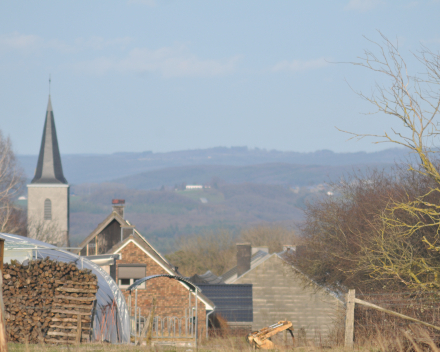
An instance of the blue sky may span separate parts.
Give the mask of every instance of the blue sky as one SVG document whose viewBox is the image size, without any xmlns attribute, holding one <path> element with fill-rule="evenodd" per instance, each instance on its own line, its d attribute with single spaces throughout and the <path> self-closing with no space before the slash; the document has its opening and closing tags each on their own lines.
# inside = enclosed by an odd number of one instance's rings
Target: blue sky
<svg viewBox="0 0 440 352">
<path fill-rule="evenodd" d="M 52 78 L 52 99 L 61 153 L 110 153 L 120 151 L 166 151 L 224 146 L 243 146 L 304 152 L 325 149 L 336 151 L 372 151 L 386 148 L 390 145 L 373 145 L 370 140 L 346 142 L 348 137 L 334 127 L 357 132 L 380 133 L 395 125 L 395 121 L 382 116 L 364 116 L 371 108 L 351 91 L 347 81 L 355 88 L 369 92 L 378 77 L 356 66 L 332 63 L 353 61 L 372 45 L 363 36 L 380 41 L 378 30 L 399 44 L 401 51 L 417 72 L 417 64 L 409 52 L 419 50 L 422 43 L 437 52 L 440 44 L 440 1 L 397 1 L 375 0 L 301 1 L 252 0 L 246 1 L 137 0 L 121 1 L 17 1 L 0 2 L 0 129 L 12 138 L 16 152 L 22 154 L 38 154 L 47 101 L 49 73 Z"/>
</svg>

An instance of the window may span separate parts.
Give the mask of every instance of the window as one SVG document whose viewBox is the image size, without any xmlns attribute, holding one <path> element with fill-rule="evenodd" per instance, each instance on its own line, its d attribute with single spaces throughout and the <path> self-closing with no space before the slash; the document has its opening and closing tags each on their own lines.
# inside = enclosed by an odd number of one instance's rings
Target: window
<svg viewBox="0 0 440 352">
<path fill-rule="evenodd" d="M 122 288 L 127 288 L 139 279 L 137 278 L 133 278 L 129 279 L 119 279 L 119 287 Z M 145 288 L 145 282 L 138 286 L 139 289 Z"/>
<path fill-rule="evenodd" d="M 133 279 L 120 279 L 120 286 L 128 286 L 131 284 L 131 280 Z"/>
<path fill-rule="evenodd" d="M 44 202 L 44 220 L 52 220 L 51 202 L 51 200 L 50 199 L 46 199 Z"/>
<path fill-rule="evenodd" d="M 140 278 L 144 278 L 146 275 L 146 264 L 118 264 L 118 283 L 120 288 L 127 288 Z M 145 282 L 138 287 L 141 288 L 145 288 Z"/>
</svg>

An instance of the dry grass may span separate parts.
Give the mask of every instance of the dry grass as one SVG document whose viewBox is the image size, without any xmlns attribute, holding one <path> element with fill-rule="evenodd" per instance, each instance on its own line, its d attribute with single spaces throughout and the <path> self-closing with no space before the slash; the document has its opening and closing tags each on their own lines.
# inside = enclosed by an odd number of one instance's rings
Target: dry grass
<svg viewBox="0 0 440 352">
<path fill-rule="evenodd" d="M 434 342 L 429 332 L 419 328 L 403 331 L 401 331 L 399 336 L 385 336 L 378 330 L 375 337 L 367 336 L 356 336 L 354 349 L 347 349 L 340 345 L 330 346 L 321 346 L 317 345 L 312 341 L 305 341 L 304 345 L 279 349 L 279 351 L 315 352 L 346 352 L 350 351 L 365 352 L 380 352 L 384 351 L 399 352 L 440 352 L 438 344 Z M 144 346 L 102 344 L 86 344 L 78 346 L 61 346 L 11 344 L 9 345 L 9 352 L 55 352 L 59 351 L 80 352 L 120 352 L 124 351 L 133 352 L 150 351 L 159 352 L 184 352 L 195 351 L 195 349 L 187 347 L 159 346 L 148 347 Z M 247 344 L 244 337 L 218 337 L 202 342 L 198 350 L 200 352 L 218 352 L 222 351 L 241 352 L 251 352 L 252 348 Z"/>
</svg>

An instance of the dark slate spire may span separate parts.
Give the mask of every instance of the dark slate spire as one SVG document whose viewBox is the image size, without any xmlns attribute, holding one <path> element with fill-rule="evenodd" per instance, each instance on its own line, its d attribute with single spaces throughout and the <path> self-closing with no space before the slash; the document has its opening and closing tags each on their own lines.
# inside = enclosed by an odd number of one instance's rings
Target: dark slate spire
<svg viewBox="0 0 440 352">
<path fill-rule="evenodd" d="M 44 129 L 37 166 L 34 178 L 31 182 L 33 184 L 66 184 L 68 183 L 63 174 L 60 154 L 57 139 L 53 112 L 52 108 L 50 94 L 49 98 Z"/>
</svg>

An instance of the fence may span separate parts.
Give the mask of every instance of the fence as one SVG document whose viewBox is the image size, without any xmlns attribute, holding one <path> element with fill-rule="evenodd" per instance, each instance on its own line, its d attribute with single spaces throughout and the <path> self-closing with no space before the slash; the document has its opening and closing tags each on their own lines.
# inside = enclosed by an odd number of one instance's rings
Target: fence
<svg viewBox="0 0 440 352">
<path fill-rule="evenodd" d="M 190 340 L 186 342 L 193 343 L 197 332 L 196 325 L 197 320 L 195 316 L 195 309 L 189 308 L 184 309 L 182 314 L 178 316 L 162 316 L 154 315 L 151 328 L 149 325 L 150 315 L 150 312 L 154 312 L 156 306 L 152 305 L 147 313 L 149 315 L 142 315 L 140 307 L 137 307 L 136 314 L 132 314 L 130 318 L 130 328 L 132 340 L 136 343 L 141 343 L 146 339 L 148 334 L 153 339 L 180 340 Z M 199 333 L 203 336 L 203 327 Z M 170 306 L 165 306 L 168 308 L 174 308 Z"/>
<path fill-rule="evenodd" d="M 188 309 L 184 309 L 184 313 L 181 317 L 173 316 L 167 316 L 163 317 L 155 315 L 153 321 L 152 330 L 151 328 L 153 338 L 194 338 L 195 330 L 195 317 L 192 309 L 186 308 Z M 148 323 L 149 316 L 143 315 L 141 314 L 141 310 L 138 306 L 137 310 L 137 314 L 130 317 L 131 321 L 131 336 L 136 337 L 140 337 Z"/>
<path fill-rule="evenodd" d="M 368 294 L 356 294 L 355 290 L 350 290 L 346 296 L 345 342 L 345 347 L 353 347 L 356 323 L 356 333 L 365 337 L 371 336 L 379 331 L 383 334 L 394 335 L 400 334 L 404 330 L 411 327 L 413 323 L 421 327 L 425 327 L 430 334 L 431 339 L 437 339 L 440 333 L 440 292 L 436 291 L 424 292 L 410 292 L 390 293 Z"/>
<path fill-rule="evenodd" d="M 154 316 L 151 332 L 151 338 L 168 339 L 184 338 L 193 339 L 195 332 L 193 320 L 192 318 L 185 318 L 173 316 L 164 317 L 158 316 Z M 133 316 L 131 323 L 132 323 L 131 336 L 135 338 L 136 341 L 141 339 L 141 336 L 147 332 L 145 329 L 148 323 L 148 317 L 139 315 L 136 317 L 137 321 L 135 321 Z"/>
</svg>

